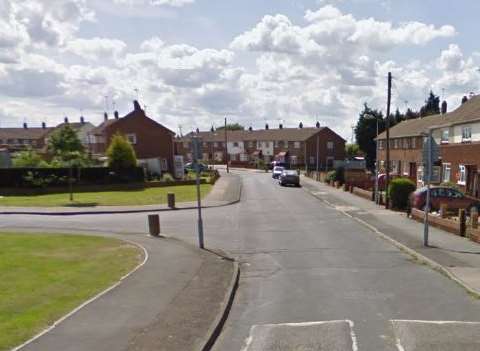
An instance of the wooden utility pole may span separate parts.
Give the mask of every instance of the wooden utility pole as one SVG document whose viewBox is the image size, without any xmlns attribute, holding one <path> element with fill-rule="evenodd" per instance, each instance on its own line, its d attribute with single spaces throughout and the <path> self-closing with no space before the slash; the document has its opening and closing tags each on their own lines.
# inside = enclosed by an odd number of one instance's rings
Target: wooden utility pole
<svg viewBox="0 0 480 351">
<path fill-rule="evenodd" d="M 228 174 L 229 172 L 228 153 L 227 140 L 227 118 L 225 117 L 224 131 L 225 143 L 225 154 L 226 168 Z"/>
<path fill-rule="evenodd" d="M 387 192 L 387 196 L 385 198 L 385 208 L 388 209 L 390 204 L 390 200 L 388 194 L 388 188 L 390 180 L 390 134 L 389 130 L 390 126 L 390 113 L 391 97 L 392 77 L 391 72 L 388 72 L 388 84 L 387 101 L 386 124 L 386 144 L 387 142 L 386 149 L 386 175 L 385 188 Z"/>
</svg>

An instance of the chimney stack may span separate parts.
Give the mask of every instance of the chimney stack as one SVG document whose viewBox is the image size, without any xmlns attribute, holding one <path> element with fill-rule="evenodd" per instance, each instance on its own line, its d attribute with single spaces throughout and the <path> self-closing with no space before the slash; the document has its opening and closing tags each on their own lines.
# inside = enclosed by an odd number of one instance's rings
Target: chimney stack
<svg viewBox="0 0 480 351">
<path fill-rule="evenodd" d="M 28 126 L 26 122 L 23 123 L 23 128 L 26 129 L 28 129 Z"/>
<path fill-rule="evenodd" d="M 119 115 L 118 111 L 114 111 L 114 118 L 118 120 L 119 119 Z"/>
<path fill-rule="evenodd" d="M 269 126 L 267 122 L 265 125 L 265 130 L 268 130 L 269 128 Z"/>
<path fill-rule="evenodd" d="M 441 105 L 441 112 L 442 114 L 446 114 L 447 112 L 447 102 L 444 100 Z"/>
<path fill-rule="evenodd" d="M 283 124 L 280 123 L 279 125 L 279 129 L 283 129 Z"/>
<path fill-rule="evenodd" d="M 104 121 L 107 121 L 108 120 L 108 116 L 107 112 L 104 112 Z"/>
<path fill-rule="evenodd" d="M 299 128 L 302 129 L 303 128 L 303 124 L 301 121 L 299 124 Z"/>
<path fill-rule="evenodd" d="M 46 123 L 44 122 L 42 122 L 42 129 L 46 129 Z"/>
<path fill-rule="evenodd" d="M 316 123 L 316 128 L 320 128 L 320 123 L 318 120 Z"/>
<path fill-rule="evenodd" d="M 251 125 L 248 129 L 250 132 L 254 130 L 253 129 Z"/>
<path fill-rule="evenodd" d="M 81 124 L 85 124 L 85 121 L 83 116 L 80 117 L 80 122 Z"/>
<path fill-rule="evenodd" d="M 196 128 L 196 133 L 199 134 L 199 128 Z"/>
<path fill-rule="evenodd" d="M 213 124 L 210 131 L 213 133 L 215 130 Z"/>
<path fill-rule="evenodd" d="M 138 101 L 136 100 L 135 99 L 133 103 L 134 105 L 134 110 L 137 111 L 141 111 L 141 107 Z"/>
<path fill-rule="evenodd" d="M 64 123 L 68 124 L 69 123 L 68 118 L 66 115 L 64 118 Z"/>
</svg>

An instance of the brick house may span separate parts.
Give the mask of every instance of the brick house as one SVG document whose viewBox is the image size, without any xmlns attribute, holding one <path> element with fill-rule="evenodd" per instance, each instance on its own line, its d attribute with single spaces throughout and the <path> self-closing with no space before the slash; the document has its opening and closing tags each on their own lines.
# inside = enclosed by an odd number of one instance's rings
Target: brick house
<svg viewBox="0 0 480 351">
<path fill-rule="evenodd" d="M 266 162 L 277 161 L 289 163 L 293 166 L 303 166 L 307 163 L 309 167 L 315 168 L 317 159 L 317 139 L 318 141 L 318 160 L 320 169 L 332 168 L 336 161 L 343 161 L 345 157 L 345 140 L 327 127 L 307 128 L 284 128 L 280 125 L 278 129 L 270 129 L 267 124 L 265 129 L 255 130 L 251 128 L 247 130 L 227 131 L 227 148 L 228 158 L 232 165 L 246 166 L 261 158 Z M 202 140 L 202 149 L 203 159 L 210 163 L 225 163 L 225 134 L 223 130 L 191 133 L 175 140 L 176 154 L 181 155 L 188 161 L 192 160 L 191 141 L 192 135 L 198 135 Z"/>
<path fill-rule="evenodd" d="M 478 170 L 480 163 L 480 96 L 475 96 L 454 111 L 441 115 L 435 115 L 422 118 L 404 121 L 390 129 L 390 156 L 391 162 L 390 169 L 393 174 L 405 175 L 417 180 L 417 186 L 423 185 L 423 163 L 422 156 L 423 138 L 422 133 L 426 133 L 429 128 L 433 128 L 433 136 L 440 149 L 440 160 L 436 163 L 441 167 L 440 178 L 437 182 L 455 182 L 464 192 L 478 197 L 480 193 L 480 183 Z M 385 169 L 386 149 L 386 134 L 382 133 L 378 137 L 380 166 Z"/>
<path fill-rule="evenodd" d="M 48 139 L 52 133 L 62 128 L 68 124 L 76 133 L 86 151 L 91 153 L 91 146 L 90 133 L 96 127 L 91 123 L 85 120 L 84 116 L 80 117 L 80 122 L 70 122 L 67 117 L 64 118 L 64 122 L 51 129 L 45 136 L 45 143 L 48 144 Z"/>
<path fill-rule="evenodd" d="M 174 168 L 173 160 L 174 148 L 173 141 L 175 133 L 146 115 L 144 110 L 140 106 L 138 102 L 134 100 L 134 110 L 123 117 L 119 116 L 118 112 L 114 112 L 114 119 L 109 119 L 107 114 L 104 115 L 104 121 L 90 132 L 91 147 L 94 155 L 100 156 L 104 156 L 112 137 L 117 133 L 125 135 L 132 145 L 136 153 L 139 164 L 143 166 L 151 172 L 159 174 L 166 172 L 172 173 Z"/>
<path fill-rule="evenodd" d="M 55 128 L 47 128 L 44 122 L 41 127 L 29 127 L 25 122 L 22 128 L 0 128 L 0 144 L 4 149 L 8 149 L 10 152 L 14 152 L 23 150 L 30 148 L 40 152 L 46 146 L 46 136 Z"/>
</svg>

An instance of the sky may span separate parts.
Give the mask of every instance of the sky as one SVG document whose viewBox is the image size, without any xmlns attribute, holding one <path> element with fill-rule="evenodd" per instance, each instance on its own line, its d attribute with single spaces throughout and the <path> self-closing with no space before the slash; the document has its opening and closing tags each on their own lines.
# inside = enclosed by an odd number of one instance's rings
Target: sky
<svg viewBox="0 0 480 351">
<path fill-rule="evenodd" d="M 105 111 L 112 117 L 115 109 L 123 116 L 133 109 L 133 99 L 138 99 L 150 117 L 176 132 L 187 133 L 197 128 L 203 130 L 222 125 L 225 115 L 230 122 L 261 129 L 266 125 L 297 127 L 299 122 L 312 127 L 318 120 L 350 141 L 352 129 L 364 104 L 385 111 L 388 71 L 393 75 L 392 110 L 419 109 L 431 89 L 448 102 L 449 110 L 457 108 L 463 95 L 480 92 L 480 49 L 476 46 L 477 16 L 480 11 L 480 1 L 466 0 L 224 0 L 0 0 L 0 127 L 39 126 L 44 122 L 51 126 L 61 123 L 66 115 L 72 121 L 78 121 L 81 115 L 94 124 L 99 124 Z"/>
</svg>

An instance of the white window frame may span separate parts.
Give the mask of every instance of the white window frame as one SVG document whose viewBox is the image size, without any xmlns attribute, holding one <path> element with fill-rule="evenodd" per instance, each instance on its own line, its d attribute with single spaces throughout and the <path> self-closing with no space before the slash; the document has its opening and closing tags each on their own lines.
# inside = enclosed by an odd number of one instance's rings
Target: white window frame
<svg viewBox="0 0 480 351">
<path fill-rule="evenodd" d="M 465 165 L 459 165 L 459 178 L 457 182 L 458 184 L 462 185 L 466 185 L 467 174 L 467 170 Z"/>
<path fill-rule="evenodd" d="M 301 146 L 300 141 L 295 141 L 294 144 L 294 148 L 296 149 L 300 149 Z"/>
<path fill-rule="evenodd" d="M 161 171 L 168 171 L 168 160 L 166 158 L 162 158 L 160 163 L 161 165 Z"/>
<path fill-rule="evenodd" d="M 466 142 L 471 141 L 471 126 L 466 126 L 462 127 L 462 142 Z"/>
<path fill-rule="evenodd" d="M 334 148 L 334 142 L 332 141 L 327 141 L 327 149 L 329 150 L 333 150 Z"/>
<path fill-rule="evenodd" d="M 135 145 L 137 144 L 137 138 L 135 133 L 128 133 L 127 132 L 126 137 L 130 144 Z"/>
<path fill-rule="evenodd" d="M 451 180 L 451 163 L 442 163 L 442 182 L 450 182 Z M 448 177 L 445 176 L 448 174 Z"/>
<path fill-rule="evenodd" d="M 218 142 L 215 142 L 213 143 L 215 148 L 219 147 L 218 146 Z"/>
<path fill-rule="evenodd" d="M 411 138 L 411 147 L 412 149 L 416 149 L 416 137 L 412 137 L 414 138 Z"/>
<path fill-rule="evenodd" d="M 398 149 L 399 147 L 399 139 L 394 139 L 394 149 Z"/>
<path fill-rule="evenodd" d="M 291 156 L 290 157 L 290 164 L 292 165 L 296 165 L 297 163 L 297 156 L 293 155 Z"/>
</svg>

